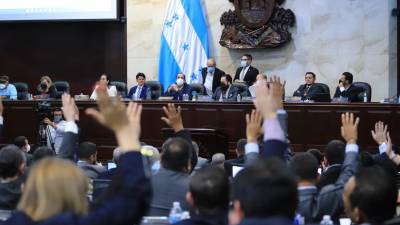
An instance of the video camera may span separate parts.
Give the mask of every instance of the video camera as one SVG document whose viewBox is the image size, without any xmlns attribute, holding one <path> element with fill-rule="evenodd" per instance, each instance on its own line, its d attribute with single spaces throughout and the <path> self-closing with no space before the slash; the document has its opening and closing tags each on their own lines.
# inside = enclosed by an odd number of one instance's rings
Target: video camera
<svg viewBox="0 0 400 225">
<path fill-rule="evenodd" d="M 42 121 L 46 118 L 52 119 L 53 115 L 53 113 L 51 109 L 51 103 L 44 101 L 38 104 L 37 110 L 40 122 L 41 121 Z"/>
</svg>

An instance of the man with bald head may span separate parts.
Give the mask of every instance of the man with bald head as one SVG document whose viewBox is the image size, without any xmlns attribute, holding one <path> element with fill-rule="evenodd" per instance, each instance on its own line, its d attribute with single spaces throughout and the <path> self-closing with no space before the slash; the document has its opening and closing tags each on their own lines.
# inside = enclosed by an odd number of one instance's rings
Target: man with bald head
<svg viewBox="0 0 400 225">
<path fill-rule="evenodd" d="M 202 71 L 203 84 L 205 88 L 206 92 L 208 96 L 212 96 L 216 89 L 216 88 L 220 86 L 220 82 L 221 78 L 225 73 L 225 72 L 217 68 L 216 65 L 215 59 L 211 58 L 207 60 L 207 67 L 203 68 Z"/>
</svg>

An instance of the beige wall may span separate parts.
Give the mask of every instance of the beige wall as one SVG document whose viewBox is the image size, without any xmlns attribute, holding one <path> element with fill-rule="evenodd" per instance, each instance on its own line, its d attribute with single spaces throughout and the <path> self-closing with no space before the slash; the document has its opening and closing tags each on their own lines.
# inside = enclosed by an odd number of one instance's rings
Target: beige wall
<svg viewBox="0 0 400 225">
<path fill-rule="evenodd" d="M 291 94 L 303 81 L 303 76 L 306 71 L 314 71 L 317 75 L 317 81 L 329 84 L 333 93 L 340 73 L 344 71 L 351 71 L 355 76 L 355 81 L 367 81 L 373 86 L 373 100 L 378 100 L 396 92 L 395 87 L 397 67 L 397 57 L 395 17 L 391 17 L 390 12 L 396 5 L 395 0 L 287 0 L 284 7 L 292 9 L 296 15 L 296 25 L 291 29 L 293 36 L 293 41 L 282 48 L 249 51 L 229 50 L 220 46 L 218 42 L 223 28 L 219 22 L 220 17 L 223 12 L 234 7 L 226 0 L 204 0 L 209 30 L 210 52 L 212 56 L 216 58 L 219 67 L 232 75 L 238 65 L 238 59 L 242 53 L 253 53 L 254 60 L 253 65 L 268 74 L 278 74 L 288 81 L 286 93 Z M 135 82 L 135 76 L 137 72 L 144 72 L 151 79 L 157 79 L 160 38 L 167 0 L 128 0 L 128 82 L 131 87 Z"/>
</svg>

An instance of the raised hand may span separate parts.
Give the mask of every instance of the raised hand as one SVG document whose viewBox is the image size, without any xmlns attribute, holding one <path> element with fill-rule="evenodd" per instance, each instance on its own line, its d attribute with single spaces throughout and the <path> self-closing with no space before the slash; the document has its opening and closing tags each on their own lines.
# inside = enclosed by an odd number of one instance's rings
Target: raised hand
<svg viewBox="0 0 400 225">
<path fill-rule="evenodd" d="M 276 118 L 276 113 L 278 109 L 282 108 L 282 98 L 284 86 L 281 82 L 279 77 L 275 76 L 270 79 L 269 87 L 266 81 L 262 81 L 261 85 L 258 86 L 256 90 L 256 99 L 254 100 L 254 104 L 256 108 L 262 115 L 265 119 L 269 119 Z"/>
<path fill-rule="evenodd" d="M 64 117 L 67 120 L 65 121 L 75 122 L 76 118 L 76 111 L 77 105 L 76 107 L 75 100 L 68 94 L 63 94 L 62 97 L 62 110 Z"/>
<path fill-rule="evenodd" d="M 252 110 L 251 114 L 246 114 L 246 132 L 247 142 L 250 143 L 256 143 L 258 138 L 262 133 L 262 123 L 263 119 L 261 113 L 255 110 Z"/>
<path fill-rule="evenodd" d="M 184 129 L 182 119 L 181 112 L 181 108 L 179 105 L 177 109 L 173 103 L 169 103 L 168 105 L 163 107 L 164 112 L 166 116 L 167 117 L 161 117 L 161 121 L 162 120 L 169 126 L 173 129 L 175 133 L 180 131 Z"/>
<path fill-rule="evenodd" d="M 342 136 L 345 140 L 347 144 L 356 144 L 358 137 L 358 128 L 359 120 L 358 116 L 354 121 L 354 114 L 352 113 L 348 113 L 348 112 L 341 115 L 342 124 L 341 129 L 341 134 Z"/>
<path fill-rule="evenodd" d="M 387 124 L 386 126 L 383 122 L 379 121 L 380 122 L 375 123 L 375 129 L 373 130 L 371 130 L 371 134 L 376 143 L 380 145 L 381 144 L 385 143 L 385 141 L 387 137 Z"/>
<path fill-rule="evenodd" d="M 390 136 L 389 132 L 387 132 L 385 140 L 386 146 L 385 154 L 386 153 L 388 157 L 388 158 L 392 160 L 396 165 L 400 165 L 400 156 L 393 151 L 393 145 Z"/>
<path fill-rule="evenodd" d="M 107 92 L 107 88 L 105 84 L 99 84 L 99 85 L 96 91 L 98 96 L 97 101 L 99 111 L 95 109 L 91 108 L 86 110 L 86 113 L 91 116 L 101 124 L 106 127 L 112 130 L 115 134 L 119 145 L 122 151 L 136 150 L 140 150 L 140 144 L 139 140 L 141 127 L 140 126 L 140 121 L 142 109 L 142 106 L 131 102 L 127 108 L 124 103 L 117 98 L 112 98 L 108 96 Z"/>
</svg>

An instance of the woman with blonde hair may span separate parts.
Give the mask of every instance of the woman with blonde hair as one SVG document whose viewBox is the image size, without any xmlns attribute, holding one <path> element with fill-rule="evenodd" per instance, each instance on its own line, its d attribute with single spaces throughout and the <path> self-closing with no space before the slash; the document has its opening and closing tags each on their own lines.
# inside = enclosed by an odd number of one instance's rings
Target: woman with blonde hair
<svg viewBox="0 0 400 225">
<path fill-rule="evenodd" d="M 9 225 L 14 224 L 34 225 L 45 224 L 84 225 L 118 225 L 139 224 L 143 215 L 148 211 L 151 194 L 151 186 L 147 175 L 144 162 L 139 151 L 140 121 L 142 109 L 140 105 L 130 103 L 127 109 L 121 101 L 111 99 L 107 94 L 106 85 L 100 85 L 97 91 L 99 111 L 92 109 L 87 109 L 87 114 L 92 116 L 99 122 L 114 132 L 122 153 L 118 168 L 120 175 L 121 188 L 114 196 L 95 211 L 88 212 L 88 204 L 86 200 L 86 193 L 88 185 L 87 179 L 81 170 L 70 161 L 54 158 L 43 159 L 33 166 L 26 183 L 18 209 L 4 224 Z M 75 101 L 66 93 L 62 98 L 64 116 L 67 121 L 67 132 L 77 137 L 78 129 L 75 123 Z"/>
<path fill-rule="evenodd" d="M 34 96 L 36 96 L 36 98 L 42 99 L 53 98 L 57 98 L 57 90 L 49 76 L 42 76 L 40 79 L 40 83 L 37 88 L 38 89 L 34 92 Z"/>
</svg>

